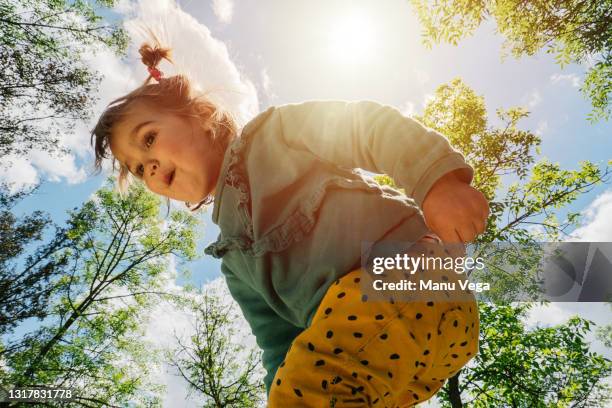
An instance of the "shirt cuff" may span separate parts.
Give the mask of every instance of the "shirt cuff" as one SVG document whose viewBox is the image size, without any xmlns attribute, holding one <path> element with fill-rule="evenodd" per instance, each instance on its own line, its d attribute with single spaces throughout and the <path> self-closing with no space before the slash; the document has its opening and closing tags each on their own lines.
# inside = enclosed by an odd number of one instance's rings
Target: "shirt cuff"
<svg viewBox="0 0 612 408">
<path fill-rule="evenodd" d="M 459 172 L 459 176 L 468 184 L 472 183 L 473 175 L 473 168 L 466 163 L 461 153 L 457 152 L 454 152 L 441 158 L 432 164 L 424 173 L 416 184 L 416 186 L 410 195 L 416 202 L 420 208 L 422 208 L 422 204 L 428 192 L 438 179 L 450 172 L 459 169 L 465 169 L 465 171 Z"/>
</svg>

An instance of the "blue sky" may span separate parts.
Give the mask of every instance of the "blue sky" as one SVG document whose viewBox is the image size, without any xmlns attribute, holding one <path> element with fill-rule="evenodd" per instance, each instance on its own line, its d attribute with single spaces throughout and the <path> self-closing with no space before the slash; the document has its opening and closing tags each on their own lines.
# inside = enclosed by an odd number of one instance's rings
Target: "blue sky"
<svg viewBox="0 0 612 408">
<path fill-rule="evenodd" d="M 439 45 L 429 50 L 422 46 L 418 22 L 407 0 L 365 1 L 315 0 L 292 2 L 277 0 L 260 1 L 250 0 L 180 1 L 178 10 L 167 0 L 136 2 L 121 1 L 113 17 L 150 23 L 162 21 L 166 35 L 175 51 L 177 66 L 162 69 L 178 69 L 191 73 L 204 89 L 221 87 L 231 90 L 218 97 L 241 112 L 246 120 L 268 106 L 314 99 L 369 99 L 395 106 L 407 114 L 420 112 L 424 102 L 439 85 L 459 76 L 486 100 L 491 122 L 495 124 L 494 109 L 525 105 L 531 112 L 530 117 L 522 122 L 522 128 L 540 132 L 542 138 L 542 156 L 573 170 L 583 159 L 604 163 L 612 158 L 612 127 L 609 122 L 590 123 L 585 119 L 591 107 L 578 90 L 587 66 L 571 65 L 561 69 L 550 55 L 543 52 L 533 57 L 501 59 L 502 39 L 496 34 L 494 25 L 487 23 L 457 46 Z M 73 149 L 73 154 L 61 160 L 38 153 L 0 169 L 0 179 L 15 182 L 16 188 L 40 180 L 42 184 L 37 193 L 24 200 L 15 210 L 26 213 L 38 209 L 46 210 L 60 226 L 67 218 L 66 211 L 80 205 L 103 183 L 105 175 L 85 177 L 92 170 L 92 158 L 88 144 L 91 122 L 77 125 L 77 134 L 66 138 L 65 144 Z M 98 96 L 100 101 L 95 110 L 98 115 L 108 101 L 125 93 L 146 78 L 146 71 L 132 47 L 127 57 L 122 59 L 103 53 L 90 57 L 90 64 L 104 75 Z M 612 190 L 610 185 L 603 185 L 582 196 L 568 209 L 585 213 L 585 225 L 581 237 L 586 240 L 612 241 Z M 220 275 L 217 259 L 207 258 L 186 266 L 192 273 L 191 283 L 199 285 Z M 215 239 L 219 231 L 210 221 L 209 213 L 202 214 L 203 225 L 201 247 Z M 599 309 L 599 320 L 605 322 L 605 309 Z M 566 309 L 587 312 L 587 308 L 572 306 Z M 360 28 L 356 31 L 350 31 L 355 24 Z"/>
</svg>

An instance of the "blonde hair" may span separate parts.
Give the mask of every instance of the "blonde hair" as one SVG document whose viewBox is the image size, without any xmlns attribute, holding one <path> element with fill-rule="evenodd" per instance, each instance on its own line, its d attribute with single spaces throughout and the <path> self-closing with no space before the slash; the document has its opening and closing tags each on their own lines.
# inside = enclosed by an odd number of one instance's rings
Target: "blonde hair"
<svg viewBox="0 0 612 408">
<path fill-rule="evenodd" d="M 231 112 L 221 108 L 207 98 L 201 93 L 196 93 L 193 89 L 188 78 L 182 75 L 175 75 L 166 78 L 162 77 L 157 81 L 151 81 L 155 77 L 150 73 L 156 73 L 158 64 L 164 59 L 171 62 L 170 49 L 161 47 L 158 42 L 153 45 L 144 43 L 139 50 L 143 64 L 147 66 L 150 74 L 142 85 L 126 95 L 112 101 L 101 115 L 91 133 L 91 141 L 95 154 L 95 172 L 100 173 L 103 159 L 111 157 L 110 150 L 110 141 L 114 127 L 129 114 L 129 110 L 137 103 L 146 103 L 161 110 L 183 116 L 197 118 L 202 127 L 211 130 L 213 145 L 222 155 L 237 132 L 238 126 Z M 130 182 L 129 171 L 126 166 L 112 157 L 112 170 L 120 169 L 117 180 L 120 191 L 125 192 Z M 212 202 L 212 197 L 207 197 L 193 207 L 186 202 L 187 207 L 194 211 L 202 206 Z"/>
</svg>

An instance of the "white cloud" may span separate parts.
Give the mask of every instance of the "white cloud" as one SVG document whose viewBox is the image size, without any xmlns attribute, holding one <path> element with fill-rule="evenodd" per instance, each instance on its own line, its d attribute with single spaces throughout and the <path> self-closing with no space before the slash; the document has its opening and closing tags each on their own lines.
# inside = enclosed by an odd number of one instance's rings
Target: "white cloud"
<svg viewBox="0 0 612 408">
<path fill-rule="evenodd" d="M 22 157 L 11 156 L 4 157 L 0 169 L 0 182 L 9 184 L 9 192 L 13 194 L 19 191 L 28 189 L 35 186 L 39 180 L 37 171 L 27 159 Z"/>
<path fill-rule="evenodd" d="M 553 84 L 561 83 L 565 82 L 569 83 L 572 87 L 579 87 L 580 85 L 580 78 L 578 75 L 574 74 L 557 74 L 559 73 L 551 75 L 550 79 Z"/>
<path fill-rule="evenodd" d="M 544 120 L 542 120 L 538 122 L 535 132 L 535 134 L 541 136 L 545 133 L 546 133 L 549 127 L 548 121 Z"/>
<path fill-rule="evenodd" d="M 266 68 L 264 68 L 261 72 L 261 82 L 264 93 L 269 100 L 271 100 L 277 98 L 277 96 L 273 91 L 271 85 L 271 80 Z"/>
<path fill-rule="evenodd" d="M 522 99 L 524 104 L 525 103 L 529 108 L 533 108 L 538 105 L 539 105 L 542 100 L 541 94 L 538 90 L 534 90 L 527 95 L 525 95 Z"/>
<path fill-rule="evenodd" d="M 415 112 L 415 104 L 411 101 L 405 101 L 404 104 L 399 107 L 400 112 L 404 115 L 407 116 L 413 116 Z"/>
<path fill-rule="evenodd" d="M 212 5 L 214 13 L 221 23 L 230 23 L 232 19 L 233 14 L 234 4 L 232 0 L 214 0 Z"/>
<path fill-rule="evenodd" d="M 593 201 L 582 213 L 584 218 L 583 225 L 575 230 L 571 235 L 572 239 L 588 242 L 608 242 L 612 241 L 612 191 L 608 190 L 597 197 Z"/>
</svg>

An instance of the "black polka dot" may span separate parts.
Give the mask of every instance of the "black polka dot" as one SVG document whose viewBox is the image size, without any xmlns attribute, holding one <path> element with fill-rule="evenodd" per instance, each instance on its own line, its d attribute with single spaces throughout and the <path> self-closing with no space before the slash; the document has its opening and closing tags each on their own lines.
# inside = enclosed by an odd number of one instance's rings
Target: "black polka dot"
<svg viewBox="0 0 612 408">
<path fill-rule="evenodd" d="M 426 364 L 423 362 L 419 362 L 419 365 L 423 367 L 426 367 Z"/>
<path fill-rule="evenodd" d="M 465 355 L 468 356 L 469 356 L 473 353 L 469 352 Z"/>
<path fill-rule="evenodd" d="M 368 381 L 372 379 L 372 376 L 371 375 L 367 375 L 366 379 L 368 380 Z"/>
<path fill-rule="evenodd" d="M 384 333 L 380 335 L 380 338 L 384 340 L 388 338 L 388 335 L 385 333 Z"/>
<path fill-rule="evenodd" d="M 452 354 L 451 357 L 454 358 L 458 358 L 458 355 L 456 354 Z"/>
<path fill-rule="evenodd" d="M 467 345 L 467 341 L 463 341 L 465 342 L 460 343 L 460 346 L 466 346 Z"/>
<path fill-rule="evenodd" d="M 394 353 L 390 355 L 390 359 L 395 360 L 400 358 L 400 356 L 396 353 Z"/>
<path fill-rule="evenodd" d="M 411 337 L 411 338 L 415 340 L 416 339 L 414 334 L 411 332 L 409 332 L 409 334 Z"/>
<path fill-rule="evenodd" d="M 433 301 L 429 301 L 428 303 L 427 301 L 427 306 L 434 306 L 434 302 Z"/>
<path fill-rule="evenodd" d="M 359 338 L 363 337 L 363 334 L 360 332 L 354 332 L 353 335 L 354 337 Z"/>
<path fill-rule="evenodd" d="M 449 348 L 451 348 L 455 346 L 455 343 L 454 342 L 450 344 Z"/>
<path fill-rule="evenodd" d="M 416 317 L 417 320 L 422 318 L 422 314 L 421 313 L 417 313 L 415 317 Z"/>
<path fill-rule="evenodd" d="M 438 335 L 441 335 L 442 333 L 439 329 L 437 332 Z"/>
<path fill-rule="evenodd" d="M 391 392 L 386 392 L 384 395 L 385 397 L 389 395 L 390 393 Z"/>
<path fill-rule="evenodd" d="M 417 359 L 415 362 L 415 367 L 418 367 L 419 366 L 419 362 Z"/>
<path fill-rule="evenodd" d="M 368 299 L 368 297 L 365 293 L 363 296 L 362 294 L 361 300 L 362 302 L 366 302 Z"/>
<path fill-rule="evenodd" d="M 455 327 L 459 326 L 458 325 L 458 321 L 456 320 L 454 320 L 453 325 Z"/>
<path fill-rule="evenodd" d="M 323 360 L 319 360 L 315 362 L 315 366 L 323 366 L 325 363 L 325 361 Z"/>
<path fill-rule="evenodd" d="M 327 389 L 328 385 L 328 384 L 327 380 L 323 380 L 321 384 L 322 388 L 325 390 Z"/>
<path fill-rule="evenodd" d="M 427 336 L 427 340 L 430 340 L 431 338 L 431 333 L 428 332 Z"/>
<path fill-rule="evenodd" d="M 281 383 L 281 379 L 277 379 L 276 384 L 278 387 Z"/>
<path fill-rule="evenodd" d="M 419 398 L 418 394 L 414 393 L 413 394 L 413 398 L 417 400 L 419 399 Z"/>
<path fill-rule="evenodd" d="M 342 298 L 347 294 L 344 292 L 342 292 L 338 294 L 337 297 L 338 298 Z"/>
<path fill-rule="evenodd" d="M 384 316 L 381 314 L 379 314 L 375 316 L 376 321 L 377 320 L 381 320 L 384 319 Z"/>
<path fill-rule="evenodd" d="M 430 352 L 427 348 L 423 353 L 423 355 L 428 355 Z"/>
<path fill-rule="evenodd" d="M 430 387 L 426 385 L 425 384 L 425 388 L 429 393 L 431 391 Z"/>
<path fill-rule="evenodd" d="M 343 379 L 339 376 L 337 376 L 332 380 L 332 384 L 337 384 L 341 382 L 342 380 Z"/>
<path fill-rule="evenodd" d="M 392 378 L 393 376 L 394 375 L 390 372 L 387 373 L 387 374 L 389 378 Z"/>
<path fill-rule="evenodd" d="M 299 397 L 302 397 L 303 396 L 301 391 L 298 389 L 294 389 L 295 394 Z"/>
<path fill-rule="evenodd" d="M 359 283 L 360 282 L 360 278 L 358 277 L 359 278 L 355 278 L 354 281 L 355 283 Z"/>
<path fill-rule="evenodd" d="M 325 314 L 328 315 L 332 312 L 332 308 L 331 307 L 328 307 L 327 309 L 326 307 Z"/>
<path fill-rule="evenodd" d="M 343 352 L 344 351 L 340 348 L 335 348 L 333 352 L 335 353 L 333 354 L 339 354 Z"/>
<path fill-rule="evenodd" d="M 348 316 L 348 320 L 350 321 L 354 321 L 357 320 L 357 316 L 353 315 L 349 315 L 351 316 Z"/>
<path fill-rule="evenodd" d="M 375 404 L 377 404 L 379 400 L 377 397 L 372 403 Z"/>
<path fill-rule="evenodd" d="M 361 364 L 367 366 L 369 364 L 368 360 L 363 360 L 362 359 Z"/>
<path fill-rule="evenodd" d="M 314 351 L 315 349 L 314 345 L 313 344 L 309 342 L 308 344 L 308 348 L 310 351 Z"/>
<path fill-rule="evenodd" d="M 413 378 L 414 380 L 418 380 L 420 378 L 416 375 L 414 375 Z"/>
<path fill-rule="evenodd" d="M 357 378 L 358 374 L 355 372 L 354 372 L 351 374 L 353 378 Z"/>
<path fill-rule="evenodd" d="M 333 337 L 333 331 L 329 330 L 326 334 L 326 337 L 329 339 Z"/>
</svg>

